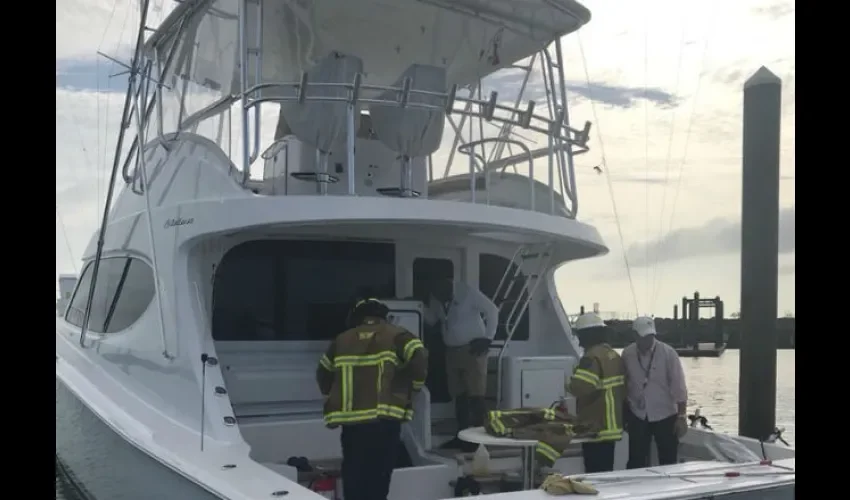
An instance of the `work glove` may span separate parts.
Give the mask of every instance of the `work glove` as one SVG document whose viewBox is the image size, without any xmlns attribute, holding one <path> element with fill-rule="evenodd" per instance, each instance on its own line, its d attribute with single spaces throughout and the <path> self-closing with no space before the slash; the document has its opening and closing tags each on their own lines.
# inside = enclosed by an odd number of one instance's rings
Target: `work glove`
<svg viewBox="0 0 850 500">
<path fill-rule="evenodd" d="M 675 425 L 675 431 L 678 438 L 681 439 L 687 433 L 688 427 L 685 415 L 679 415 L 676 420 Z"/>
<path fill-rule="evenodd" d="M 583 478 L 575 478 L 566 476 L 556 473 L 549 475 L 540 486 L 541 489 L 550 495 L 557 496 L 564 496 L 573 494 L 580 495 L 597 495 L 599 492 L 591 484 L 583 482 Z"/>
<path fill-rule="evenodd" d="M 471 341 L 469 345 L 469 352 L 474 356 L 479 356 L 483 355 L 487 353 L 492 342 L 489 338 L 478 338 Z"/>
</svg>

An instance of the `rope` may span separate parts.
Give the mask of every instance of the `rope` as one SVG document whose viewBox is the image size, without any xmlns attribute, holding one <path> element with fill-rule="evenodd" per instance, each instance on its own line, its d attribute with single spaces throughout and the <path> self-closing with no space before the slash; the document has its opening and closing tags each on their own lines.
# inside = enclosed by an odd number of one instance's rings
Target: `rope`
<svg viewBox="0 0 850 500">
<path fill-rule="evenodd" d="M 703 77 L 702 71 L 708 50 L 709 43 L 713 30 L 712 26 L 712 31 L 708 33 L 704 43 L 700 64 L 699 76 L 693 99 L 693 102 L 685 137 L 683 157 L 679 165 L 677 176 L 677 183 L 672 204 L 670 217 L 665 237 L 669 236 L 673 230 L 677 203 L 682 184 L 683 170 L 687 160 L 689 142 L 695 117 L 695 112 L 697 108 L 699 94 Z M 659 268 L 657 287 L 653 293 L 652 304 L 656 301 L 660 290 L 663 277 L 664 266 Z M 659 253 L 662 246 L 663 239 L 659 239 Z"/>
<path fill-rule="evenodd" d="M 96 101 L 97 105 L 97 114 L 96 125 L 98 130 L 97 137 L 97 157 L 98 164 L 95 164 L 97 181 L 96 227 L 100 225 L 101 205 L 101 185 L 107 176 L 107 166 L 109 163 L 109 151 L 107 147 L 109 143 L 109 132 L 108 121 L 104 124 L 103 131 L 103 140 L 101 143 L 101 122 L 100 103 L 103 96 L 100 85 L 100 64 L 99 57 L 96 61 L 97 97 Z M 113 53 L 117 53 L 121 46 L 130 16 L 131 9 L 127 8 L 122 24 L 120 34 L 114 48 Z M 118 2 L 116 0 L 113 4 L 112 10 L 96 52 L 100 52 L 105 41 L 108 30 L 114 16 L 116 7 Z M 104 116 L 110 117 L 110 100 L 107 95 L 105 105 Z M 110 72 L 114 71 L 116 62 L 109 63 Z M 109 194 L 104 192 L 104 204 Z M 101 161 L 101 144 L 103 144 L 102 157 Z M 124 127 L 123 123 L 118 126 Z"/>
<path fill-rule="evenodd" d="M 665 171 L 663 185 L 662 201 L 658 221 L 658 236 L 656 241 L 660 242 L 663 235 L 664 212 L 666 207 L 667 199 L 667 184 L 669 180 L 673 141 L 675 131 L 676 105 L 671 110 L 670 128 L 668 140 L 668 145 L 665 163 Z M 673 95 L 678 95 L 681 77 L 681 73 L 686 35 L 686 25 L 683 21 L 682 32 L 680 42 L 676 73 L 676 78 Z M 649 303 L 650 311 L 654 311 L 656 292 L 656 288 L 658 277 L 658 270 L 660 251 L 660 246 L 655 251 L 655 256 L 652 268 L 652 284 L 651 288 L 652 298 Z"/>
<path fill-rule="evenodd" d="M 597 112 L 591 84 L 587 62 L 581 39 L 581 33 L 577 32 L 577 37 L 581 58 L 583 63 L 584 71 L 594 122 L 599 131 L 598 136 L 604 173 L 611 201 L 619 238 L 621 246 L 632 298 L 635 308 L 636 314 L 640 314 L 631 270 L 626 251 L 622 229 L 615 199 L 605 152 L 604 144 L 600 121 Z"/>
<path fill-rule="evenodd" d="M 96 98 L 96 145 L 95 156 L 96 160 L 93 166 L 95 169 L 96 185 L 95 224 L 99 224 L 101 192 L 101 185 L 102 183 L 100 163 L 101 159 L 101 128 L 100 124 L 101 110 L 101 101 L 102 95 L 100 85 L 100 59 L 96 57 L 95 62 Z M 105 41 L 107 33 L 115 15 L 118 0 L 114 0 L 109 16 L 96 51 L 100 51 Z M 105 154 L 105 143 L 104 145 L 104 156 Z"/>
<path fill-rule="evenodd" d="M 65 242 L 68 253 L 71 259 L 71 263 L 73 267 L 75 275 L 77 273 L 76 260 L 73 253 L 64 223 L 60 212 L 57 204 L 56 209 L 56 213 Z"/>
</svg>

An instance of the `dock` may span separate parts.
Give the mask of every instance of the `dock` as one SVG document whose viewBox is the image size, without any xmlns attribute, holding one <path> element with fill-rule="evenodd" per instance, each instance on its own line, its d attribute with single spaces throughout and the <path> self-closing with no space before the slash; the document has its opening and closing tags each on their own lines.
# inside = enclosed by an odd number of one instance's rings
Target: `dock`
<svg viewBox="0 0 850 500">
<path fill-rule="evenodd" d="M 720 357 L 725 351 L 727 347 L 726 342 L 719 345 L 711 342 L 701 342 L 691 347 L 676 347 L 675 350 L 680 357 Z"/>
</svg>

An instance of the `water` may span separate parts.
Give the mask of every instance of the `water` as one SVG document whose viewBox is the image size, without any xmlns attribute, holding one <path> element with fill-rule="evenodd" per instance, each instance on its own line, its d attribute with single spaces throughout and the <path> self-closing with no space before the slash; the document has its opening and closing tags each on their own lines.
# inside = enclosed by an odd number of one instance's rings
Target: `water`
<svg viewBox="0 0 850 500">
<path fill-rule="evenodd" d="M 681 362 L 685 372 L 689 393 L 689 414 L 695 407 L 701 407 L 701 414 L 709 419 L 709 423 L 716 431 L 737 434 L 738 426 L 738 396 L 739 350 L 728 350 L 719 358 L 682 358 Z M 795 441 L 795 350 L 778 350 L 777 355 L 777 381 L 776 426 L 785 428 L 783 438 L 793 446 Z"/>
<path fill-rule="evenodd" d="M 738 350 L 727 350 L 721 358 L 685 358 L 681 360 L 687 380 L 689 391 L 689 412 L 699 406 L 703 416 L 707 417 L 711 426 L 717 431 L 736 434 L 738 426 L 738 394 L 739 354 Z M 777 426 L 786 428 L 783 436 L 792 446 L 795 441 L 795 350 L 780 350 L 777 355 L 777 399 L 776 416 Z M 63 479 L 57 467 L 56 480 L 56 500 L 85 500 L 82 496 Z"/>
</svg>

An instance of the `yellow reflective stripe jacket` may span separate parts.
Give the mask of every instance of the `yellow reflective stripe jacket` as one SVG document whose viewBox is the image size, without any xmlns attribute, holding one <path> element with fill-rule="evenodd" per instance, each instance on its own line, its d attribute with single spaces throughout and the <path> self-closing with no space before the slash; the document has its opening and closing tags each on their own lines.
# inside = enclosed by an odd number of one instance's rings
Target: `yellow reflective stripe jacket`
<svg viewBox="0 0 850 500">
<path fill-rule="evenodd" d="M 412 401 L 413 392 L 421 389 L 427 375 L 427 353 L 422 342 L 405 329 L 377 320 L 373 320 L 363 325 L 343 332 L 331 343 L 326 352 L 319 360 L 316 377 L 320 390 L 326 397 L 324 410 L 325 422 L 329 427 L 370 421 L 381 418 L 408 420 L 413 418 Z"/>
<path fill-rule="evenodd" d="M 402 361 L 405 367 L 413 360 L 417 353 L 422 352 L 427 355 L 424 345 L 419 339 L 413 338 L 414 339 L 409 339 L 403 348 Z M 413 374 L 412 385 L 414 391 L 419 391 L 425 386 L 427 371 L 423 370 L 419 374 L 422 378 L 416 378 L 416 374 Z"/>
<path fill-rule="evenodd" d="M 598 431 L 596 441 L 619 440 L 622 436 L 623 403 L 625 397 L 624 368 L 620 356 L 605 343 L 591 347 L 585 353 L 565 390 L 576 397 L 577 421 Z"/>
<path fill-rule="evenodd" d="M 525 408 L 521 409 L 489 411 L 485 424 L 485 431 L 492 435 L 501 437 L 506 436 L 537 441 L 535 448 L 538 460 L 545 465 L 550 466 L 559 459 L 561 455 L 576 434 L 584 430 L 571 424 L 569 416 L 560 410 L 543 408 Z"/>
</svg>

